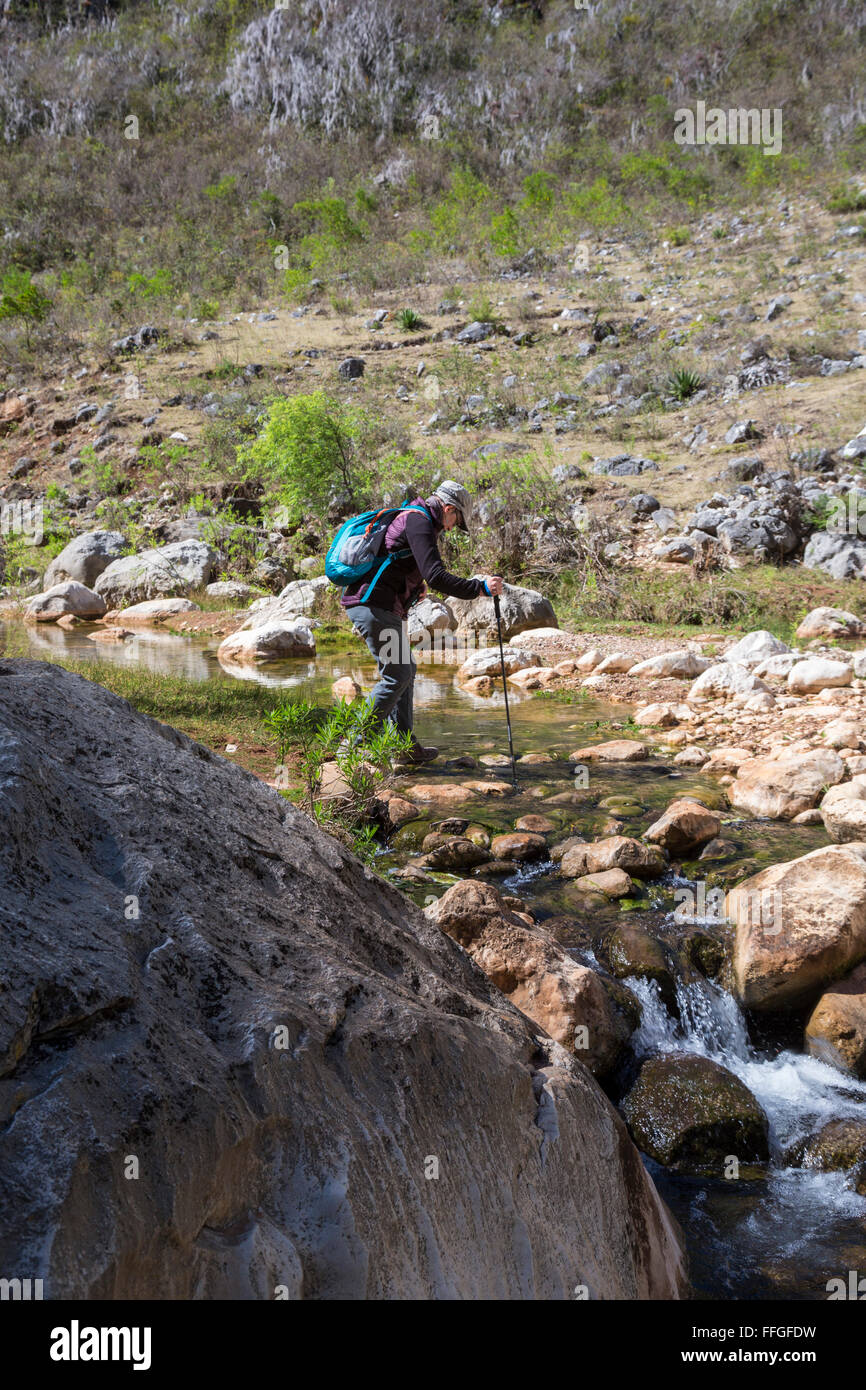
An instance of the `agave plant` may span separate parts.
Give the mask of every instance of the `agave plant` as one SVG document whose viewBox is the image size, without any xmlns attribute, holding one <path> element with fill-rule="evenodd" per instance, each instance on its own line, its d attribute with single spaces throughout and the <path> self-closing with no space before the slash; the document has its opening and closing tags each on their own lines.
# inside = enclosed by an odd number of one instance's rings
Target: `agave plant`
<svg viewBox="0 0 866 1390">
<path fill-rule="evenodd" d="M 666 384 L 668 394 L 680 401 L 686 400 L 698 392 L 705 384 L 698 372 L 684 368 L 677 368 L 669 377 Z"/>
<path fill-rule="evenodd" d="M 421 316 L 412 308 L 402 308 L 396 316 L 397 321 L 401 329 L 405 332 L 416 331 L 424 326 Z"/>
</svg>

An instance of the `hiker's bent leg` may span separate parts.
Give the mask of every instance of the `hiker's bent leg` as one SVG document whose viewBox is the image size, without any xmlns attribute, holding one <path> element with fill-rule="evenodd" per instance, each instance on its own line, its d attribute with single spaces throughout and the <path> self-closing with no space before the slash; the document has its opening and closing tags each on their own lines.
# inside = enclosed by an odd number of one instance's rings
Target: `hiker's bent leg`
<svg viewBox="0 0 866 1390">
<path fill-rule="evenodd" d="M 408 682 L 395 708 L 392 718 L 398 730 L 404 733 L 412 731 L 414 719 L 414 685 L 416 673 L 416 664 L 409 658 L 410 676 Z"/>
<path fill-rule="evenodd" d="M 412 686 L 416 669 L 409 648 L 406 626 L 395 614 L 358 604 L 349 611 L 351 620 L 377 661 L 379 678 L 371 693 L 370 706 L 380 723 L 389 718 L 401 732 L 411 728 L 412 708 Z"/>
</svg>

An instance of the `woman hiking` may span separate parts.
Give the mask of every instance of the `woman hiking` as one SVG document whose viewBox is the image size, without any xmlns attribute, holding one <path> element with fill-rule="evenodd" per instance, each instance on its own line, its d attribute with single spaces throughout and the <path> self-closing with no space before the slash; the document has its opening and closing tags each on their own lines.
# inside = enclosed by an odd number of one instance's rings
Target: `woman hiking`
<svg viewBox="0 0 866 1390">
<path fill-rule="evenodd" d="M 500 577 L 462 578 L 447 571 L 437 546 L 440 533 L 456 527 L 469 532 L 473 505 L 465 487 L 450 479 L 439 485 L 430 497 L 407 503 L 387 528 L 381 554 L 410 553 L 393 558 L 371 585 L 366 579 L 347 587 L 340 602 L 377 661 L 378 679 L 370 698 L 371 708 L 381 724 L 388 719 L 400 732 L 412 734 L 411 750 L 399 760 L 415 766 L 431 761 L 438 755 L 438 748 L 422 746 L 413 733 L 413 693 L 416 668 L 410 649 L 406 621 L 410 607 L 424 595 L 427 586 L 446 596 L 469 601 L 481 595 L 501 595 L 504 583 Z"/>
</svg>

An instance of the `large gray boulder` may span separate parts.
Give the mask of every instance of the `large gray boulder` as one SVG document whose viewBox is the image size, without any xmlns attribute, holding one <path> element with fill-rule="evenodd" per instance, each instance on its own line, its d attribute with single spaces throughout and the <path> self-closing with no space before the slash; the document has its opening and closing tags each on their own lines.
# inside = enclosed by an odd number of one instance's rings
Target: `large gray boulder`
<svg viewBox="0 0 866 1390">
<path fill-rule="evenodd" d="M 90 589 L 94 587 L 96 581 L 110 563 L 122 555 L 126 544 L 124 536 L 118 531 L 93 531 L 80 534 L 70 541 L 48 566 L 43 577 L 43 583 L 46 590 L 66 580 L 74 580 Z"/>
<path fill-rule="evenodd" d="M 301 617 L 287 617 L 251 627 L 240 629 L 226 637 L 218 647 L 217 656 L 221 666 L 230 667 L 236 664 L 247 665 L 299 657 L 312 658 L 316 653 L 315 640 L 309 619 Z"/>
<path fill-rule="evenodd" d="M 185 540 L 113 560 L 100 575 L 95 584 L 95 590 L 104 597 L 109 607 L 128 605 L 159 597 L 186 596 L 206 586 L 215 576 L 217 568 L 217 555 L 210 547 L 198 540 Z"/>
<path fill-rule="evenodd" d="M 803 558 L 803 565 L 808 568 L 818 569 L 836 579 L 863 578 L 866 570 L 866 544 L 849 535 L 827 532 L 818 532 L 811 537 L 806 547 Z"/>
<path fill-rule="evenodd" d="M 775 656 L 789 653 L 791 649 L 781 640 L 767 630 L 756 630 L 747 634 L 724 653 L 724 660 L 746 666 L 759 663 Z"/>
<path fill-rule="evenodd" d="M 312 579 L 296 580 L 287 584 L 277 596 L 271 599 L 255 599 L 249 610 L 249 615 L 238 630 L 247 631 L 260 627 L 278 624 L 291 624 L 300 617 L 310 617 L 324 614 L 336 598 L 336 591 L 330 580 L 323 575 Z"/>
<path fill-rule="evenodd" d="M 55 622 L 62 617 L 70 615 L 86 620 L 96 620 L 106 613 L 105 600 L 97 593 L 75 581 L 59 582 L 43 593 L 36 594 L 28 600 L 25 611 L 25 620 L 38 623 Z"/>
<path fill-rule="evenodd" d="M 506 583 L 500 601 L 502 632 L 505 640 L 531 628 L 544 627 L 558 627 L 558 621 L 551 603 L 538 591 Z M 456 620 L 458 631 L 482 633 L 496 633 L 496 620 L 493 599 L 484 595 L 472 600 L 460 600 L 449 598 L 448 605 Z"/>
<path fill-rule="evenodd" d="M 580 1061 L 540 1033 L 434 923 L 264 783 L 89 682 L 44 663 L 0 661 L 0 759 L 3 989 L 0 993 L 0 1068 L 4 1114 L 0 1135 L 0 1268 L 45 1281 L 45 1298 L 273 1299 L 279 1288 L 295 1299 L 569 1300 L 583 1284 L 593 1299 L 673 1298 L 686 1290 L 677 1230 L 612 1105 Z"/>
</svg>

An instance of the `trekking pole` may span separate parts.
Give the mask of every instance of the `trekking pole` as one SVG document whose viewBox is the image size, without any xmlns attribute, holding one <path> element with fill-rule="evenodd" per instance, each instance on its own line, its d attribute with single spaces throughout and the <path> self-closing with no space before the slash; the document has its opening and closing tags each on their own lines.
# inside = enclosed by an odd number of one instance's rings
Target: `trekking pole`
<svg viewBox="0 0 866 1390">
<path fill-rule="evenodd" d="M 494 594 L 493 599 L 497 626 L 504 696 L 512 774 L 512 785 L 517 789 L 517 778 L 507 688 L 507 680 L 505 667 L 503 641 L 502 634 L 499 596 Z"/>
</svg>

